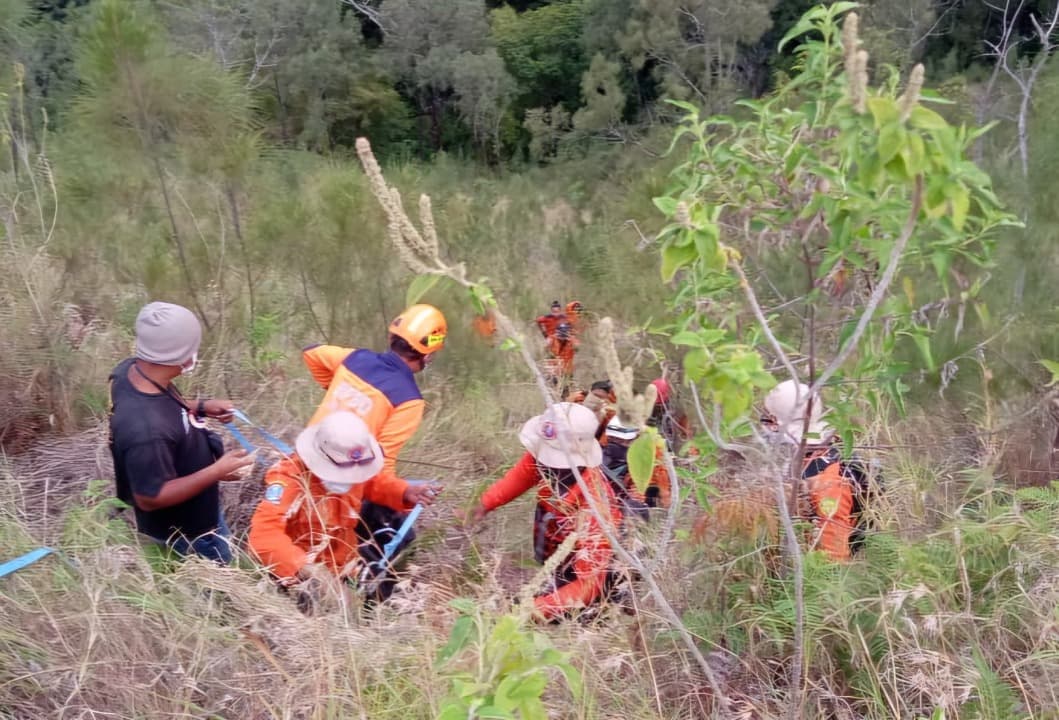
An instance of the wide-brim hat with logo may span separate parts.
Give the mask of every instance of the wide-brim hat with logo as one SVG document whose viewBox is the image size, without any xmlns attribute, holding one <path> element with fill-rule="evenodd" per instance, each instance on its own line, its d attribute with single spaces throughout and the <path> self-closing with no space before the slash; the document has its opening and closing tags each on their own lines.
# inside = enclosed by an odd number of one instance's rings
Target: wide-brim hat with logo
<svg viewBox="0 0 1059 720">
<path fill-rule="evenodd" d="M 353 412 L 342 411 L 333 413 L 317 424 L 309 427 L 300 433 L 295 443 L 298 455 L 310 471 L 320 479 L 334 484 L 356 484 L 368 481 L 382 470 L 385 461 L 382 449 L 362 419 Z"/>
<path fill-rule="evenodd" d="M 573 467 L 596 467 L 602 462 L 602 450 L 595 436 L 599 423 L 598 419 L 592 411 L 582 405 L 568 402 L 555 403 L 542 414 L 528 420 L 521 429 L 519 435 L 520 441 L 540 465 L 558 469 L 567 469 Z M 563 442 L 564 437 L 569 454 L 563 448 Z"/>
</svg>

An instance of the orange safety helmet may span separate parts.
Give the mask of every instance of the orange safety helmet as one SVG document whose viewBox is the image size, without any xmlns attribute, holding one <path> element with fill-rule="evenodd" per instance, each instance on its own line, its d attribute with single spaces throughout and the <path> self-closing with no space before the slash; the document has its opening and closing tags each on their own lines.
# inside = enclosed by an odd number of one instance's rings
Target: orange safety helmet
<svg viewBox="0 0 1059 720">
<path fill-rule="evenodd" d="M 403 339 L 415 350 L 424 355 L 431 354 L 443 348 L 447 334 L 447 323 L 445 317 L 436 307 L 426 304 L 417 304 L 408 308 L 392 321 L 389 327 L 389 332 Z"/>
<path fill-rule="evenodd" d="M 583 312 L 584 308 L 583 304 L 580 302 L 575 300 L 568 303 L 565 308 L 565 312 L 569 315 L 575 316 L 579 315 Z"/>
</svg>

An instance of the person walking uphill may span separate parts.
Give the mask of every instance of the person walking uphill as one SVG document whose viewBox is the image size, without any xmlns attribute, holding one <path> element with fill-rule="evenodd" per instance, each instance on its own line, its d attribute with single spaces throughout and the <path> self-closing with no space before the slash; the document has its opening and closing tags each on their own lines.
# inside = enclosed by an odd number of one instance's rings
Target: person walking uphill
<svg viewBox="0 0 1059 720">
<path fill-rule="evenodd" d="M 137 530 L 183 555 L 196 554 L 225 564 L 232 560 L 227 540 L 229 532 L 221 511 L 218 482 L 241 479 L 241 470 L 253 464 L 253 457 L 240 450 L 224 453 L 220 438 L 207 430 L 202 420 L 207 417 L 230 421 L 234 405 L 229 401 L 202 399 L 190 404 L 172 383 L 177 376 L 190 374 L 196 365 L 202 327 L 192 312 L 182 306 L 153 301 L 141 310 L 135 322 L 136 344 L 135 357 L 122 361 L 109 376 L 111 401 L 110 428 L 110 449 L 114 463 L 117 497 L 134 508 Z"/>
<path fill-rule="evenodd" d="M 577 533 L 573 551 L 558 567 L 549 588 L 534 598 L 534 611 L 541 619 L 556 619 L 603 600 L 618 579 L 611 569 L 613 551 L 599 519 L 592 511 L 587 498 L 576 480 L 573 468 L 578 468 L 585 484 L 604 516 L 604 520 L 616 533 L 622 519 L 618 503 L 600 469 L 602 450 L 595 437 L 598 421 L 595 415 L 583 405 L 565 402 L 553 405 L 545 413 L 526 421 L 518 437 L 527 451 L 513 468 L 485 492 L 469 520 L 476 523 L 489 512 L 517 498 L 532 488 L 537 487 L 537 505 L 534 524 L 534 554 L 537 561 L 543 564 L 571 534 Z M 569 456 L 563 449 L 562 436 L 566 440 Z"/>
<path fill-rule="evenodd" d="M 327 390 L 325 398 L 309 422 L 310 426 L 320 423 L 331 414 L 342 411 L 352 412 L 364 420 L 370 433 L 377 439 L 385 458 L 382 473 L 395 477 L 395 464 L 400 451 L 421 424 L 425 404 L 413 374 L 423 371 L 444 346 L 447 333 L 446 320 L 438 308 L 420 303 L 405 310 L 389 325 L 389 351 L 381 354 L 370 350 L 324 345 L 311 346 L 303 352 L 303 359 L 314 379 Z M 408 507 L 419 501 L 416 493 L 427 492 L 423 487 L 413 488 Z"/>
<path fill-rule="evenodd" d="M 353 413 L 339 411 L 303 431 L 296 440 L 296 454 L 281 460 L 268 470 L 264 479 L 266 491 L 251 520 L 247 544 L 255 556 L 287 587 L 301 581 L 317 586 L 309 589 L 309 596 L 318 600 L 327 595 L 335 597 L 344 592 L 342 580 L 355 579 L 366 564 L 378 559 L 374 533 L 378 529 L 364 511 L 365 501 L 398 511 L 415 502 L 430 504 L 441 487 L 431 486 L 426 493 L 418 493 L 392 475 L 381 474 L 385 461 L 382 449 L 361 418 Z M 410 543 L 415 535 L 411 534 L 401 543 L 402 547 Z M 392 589 L 392 583 L 380 587 Z"/>
<path fill-rule="evenodd" d="M 563 312 L 563 307 L 559 300 L 555 300 L 551 303 L 549 314 L 543 315 L 536 318 L 535 322 L 543 337 L 546 341 L 550 340 L 559 324 L 566 321 L 567 319 Z"/>
</svg>

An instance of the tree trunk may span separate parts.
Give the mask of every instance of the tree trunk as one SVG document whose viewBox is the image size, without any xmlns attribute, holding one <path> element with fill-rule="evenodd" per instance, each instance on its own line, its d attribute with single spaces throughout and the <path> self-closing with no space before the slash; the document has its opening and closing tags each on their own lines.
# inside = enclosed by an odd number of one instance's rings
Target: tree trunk
<svg viewBox="0 0 1059 720">
<path fill-rule="evenodd" d="M 1029 108 L 1031 97 L 1031 89 L 1027 89 L 1022 95 L 1017 125 L 1018 125 L 1018 144 L 1021 163 L 1022 175 L 1024 180 L 1028 179 L 1028 120 Z"/>
<path fill-rule="evenodd" d="M 251 323 L 256 317 L 256 311 L 255 292 L 251 261 L 241 227 L 241 220 L 239 212 L 238 199 L 234 186 L 229 184 L 225 191 L 233 224 L 233 229 L 239 243 L 246 269 L 246 280 L 248 288 L 249 311 Z"/>
<path fill-rule="evenodd" d="M 290 138 L 288 129 L 287 110 L 281 92 L 277 74 L 273 71 L 274 86 L 274 90 L 279 110 L 281 134 L 284 144 L 290 144 Z"/>
<path fill-rule="evenodd" d="M 429 105 L 429 111 L 431 122 L 431 141 L 433 150 L 436 152 L 442 150 L 442 119 L 443 105 L 442 101 L 437 93 L 433 93 L 430 98 Z"/>
<path fill-rule="evenodd" d="M 208 332 L 213 329 L 199 301 L 196 292 L 182 237 L 175 219 L 169 195 L 168 186 L 160 161 L 156 155 L 152 155 L 152 161 L 160 187 L 171 228 L 171 235 L 177 250 L 179 261 L 188 291 L 196 310 L 202 321 L 203 325 Z"/>
</svg>

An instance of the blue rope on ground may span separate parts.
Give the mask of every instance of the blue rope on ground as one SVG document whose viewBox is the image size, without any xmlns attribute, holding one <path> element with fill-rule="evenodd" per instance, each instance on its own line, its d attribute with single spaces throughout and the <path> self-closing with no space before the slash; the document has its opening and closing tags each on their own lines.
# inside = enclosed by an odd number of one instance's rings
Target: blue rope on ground
<svg viewBox="0 0 1059 720">
<path fill-rule="evenodd" d="M 37 549 L 9 561 L 0 566 L 0 579 L 31 565 L 54 552 L 52 548 L 42 547 Z"/>
</svg>

